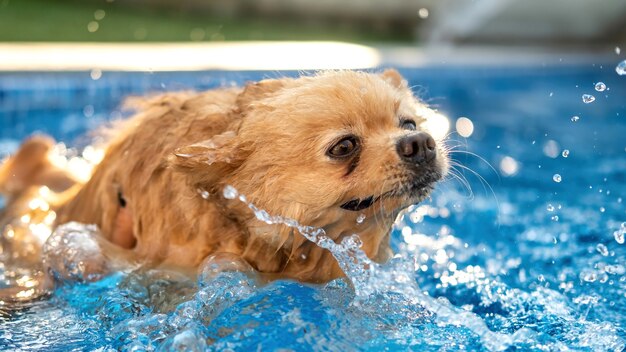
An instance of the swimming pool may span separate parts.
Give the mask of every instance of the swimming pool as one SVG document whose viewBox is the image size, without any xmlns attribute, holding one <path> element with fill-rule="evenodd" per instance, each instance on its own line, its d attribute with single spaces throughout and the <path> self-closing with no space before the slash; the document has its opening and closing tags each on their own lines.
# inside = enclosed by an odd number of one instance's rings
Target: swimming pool
<svg viewBox="0 0 626 352">
<path fill-rule="evenodd" d="M 626 338 L 626 251 L 623 238 L 626 227 L 626 80 L 614 72 L 616 61 L 573 64 L 478 66 L 436 66 L 400 70 L 421 97 L 449 118 L 452 132 L 460 116 L 459 129 L 467 135 L 470 120 L 473 131 L 466 139 L 453 132 L 450 143 L 474 154 L 456 153 L 452 157 L 481 176 L 460 168 L 470 187 L 453 178 L 440 185 L 430 201 L 414 207 L 396 222 L 392 242 L 398 257 L 380 271 L 407 273 L 428 296 L 408 297 L 395 290 L 377 290 L 371 298 L 354 300 L 354 291 L 344 280 L 318 286 L 279 281 L 260 288 L 243 275 L 227 274 L 209 282 L 192 282 L 161 271 L 142 275 L 117 273 L 97 283 L 60 285 L 50 297 L 32 302 L 0 305 L 0 350 L 253 350 L 446 350 L 624 350 Z M 84 131 L 124 115 L 119 109 L 120 101 L 129 94 L 231 85 L 294 72 L 211 72 L 177 73 L 0 73 L 0 155 L 14 150 L 21 139 L 36 131 L 47 133 L 71 146 L 82 147 L 90 142 Z M 583 103 L 582 94 L 593 94 L 596 101 Z M 608 89 L 596 91 L 595 84 L 602 81 Z"/>
</svg>

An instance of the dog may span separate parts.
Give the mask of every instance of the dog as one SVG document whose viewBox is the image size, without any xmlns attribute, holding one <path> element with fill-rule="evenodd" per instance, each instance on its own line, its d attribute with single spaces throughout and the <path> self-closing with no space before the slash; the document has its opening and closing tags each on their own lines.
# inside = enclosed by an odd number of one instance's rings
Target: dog
<svg viewBox="0 0 626 352">
<path fill-rule="evenodd" d="M 270 213 L 294 219 L 303 224 L 321 228 L 338 243 L 343 237 L 358 233 L 362 241 L 362 250 L 373 260 L 381 263 L 390 257 L 389 237 L 392 225 L 401 210 L 426 198 L 448 171 L 448 157 L 443 141 L 435 141 L 423 125 L 431 110 L 414 96 L 403 77 L 391 68 L 381 73 L 350 71 L 332 71 L 296 78 L 267 79 L 238 88 L 227 88 L 198 92 L 169 93 L 132 102 L 138 113 L 114 128 L 103 159 L 96 167 L 90 179 L 83 184 L 48 162 L 46 156 L 53 144 L 49 138 L 37 137 L 30 140 L 0 168 L 0 190 L 9 197 L 4 219 L 18 217 L 29 196 L 45 185 L 50 191 L 50 206 L 56 215 L 53 227 L 72 222 L 97 225 L 98 243 L 108 264 L 92 258 L 83 258 L 94 271 L 109 269 L 114 261 L 130 261 L 181 268 L 196 268 L 208 257 L 221 257 L 238 260 L 271 279 L 280 278 L 320 284 L 344 275 L 332 255 L 285 225 L 261 223 L 242 202 L 225 198 L 222 192 L 225 186 L 232 186 L 258 207 Z"/>
</svg>

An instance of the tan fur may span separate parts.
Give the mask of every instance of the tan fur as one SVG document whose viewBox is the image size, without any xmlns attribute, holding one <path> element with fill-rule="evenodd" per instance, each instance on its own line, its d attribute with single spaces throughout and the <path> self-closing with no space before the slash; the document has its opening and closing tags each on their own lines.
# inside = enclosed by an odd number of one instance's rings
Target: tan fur
<svg viewBox="0 0 626 352">
<path fill-rule="evenodd" d="M 105 157 L 86 184 L 78 184 L 64 194 L 62 203 L 57 208 L 57 224 L 73 221 L 98 225 L 105 237 L 123 247 L 132 248 L 135 257 L 150 263 L 194 267 L 210 254 L 231 253 L 242 258 L 259 271 L 272 276 L 310 282 L 323 282 L 343 275 L 329 252 L 318 247 L 283 225 L 269 225 L 255 219 L 252 213 L 241 202 L 224 199 L 221 193 L 224 185 L 232 185 L 251 202 L 272 214 L 293 218 L 306 225 L 321 227 L 335 240 L 357 232 L 363 240 L 363 249 L 372 259 L 385 260 L 390 253 L 388 244 L 391 225 L 400 210 L 425 198 L 431 184 L 447 172 L 447 158 L 440 146 L 433 168 L 437 178 L 429 181 L 428 188 L 418 196 L 397 192 L 413 176 L 407 172 L 396 151 L 396 140 L 412 132 L 400 128 L 400 117 L 413 119 L 419 126 L 424 117 L 416 115 L 418 103 L 397 71 L 389 70 L 381 75 L 350 71 L 328 72 L 309 77 L 277 79 L 248 84 L 244 89 L 238 88 L 166 94 L 134 103 L 142 110 L 117 129 L 107 148 Z M 349 133 L 358 136 L 362 143 L 357 167 L 348 175 L 349 163 L 329 158 L 326 153 L 335 141 Z M 339 206 L 352 198 L 385 195 L 371 207 L 362 211 L 346 211 Z M 120 207 L 118 193 L 122 194 L 127 203 L 125 208 Z M 366 217 L 363 223 L 357 224 L 356 219 L 362 212 Z M 205 200 L 200 193 L 207 190 L 211 196 Z"/>
</svg>

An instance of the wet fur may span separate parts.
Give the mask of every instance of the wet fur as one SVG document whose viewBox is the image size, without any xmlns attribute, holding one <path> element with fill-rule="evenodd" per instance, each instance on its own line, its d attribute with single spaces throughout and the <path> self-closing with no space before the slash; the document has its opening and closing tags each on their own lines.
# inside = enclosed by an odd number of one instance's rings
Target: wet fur
<svg viewBox="0 0 626 352">
<path fill-rule="evenodd" d="M 221 192 L 225 185 L 232 185 L 256 205 L 272 214 L 293 218 L 304 224 L 323 228 L 336 240 L 356 232 L 363 239 L 363 250 L 372 258 L 382 262 L 390 256 L 389 235 L 392 224 L 400 210 L 425 198 L 435 182 L 447 172 L 447 157 L 440 146 L 434 163 L 424 166 L 407 165 L 398 158 L 395 145 L 398 138 L 412 132 L 400 128 L 400 117 L 415 120 L 419 130 L 424 118 L 416 113 L 423 105 L 414 98 L 400 75 L 392 69 L 379 75 L 349 71 L 328 72 L 296 79 L 286 78 L 248 84 L 245 88 L 232 88 L 207 91 L 170 93 L 133 102 L 139 113 L 117 127 L 107 147 L 105 157 L 86 184 L 77 184 L 61 193 L 55 208 L 58 224 L 75 221 L 97 225 L 106 239 L 119 246 L 107 246 L 153 265 L 159 264 L 182 267 L 196 267 L 211 253 L 232 253 L 242 258 L 257 270 L 270 276 L 310 282 L 323 282 L 343 275 L 329 252 L 316 246 L 285 226 L 261 223 L 241 202 L 224 199 Z M 346 162 L 330 159 L 325 153 L 335 141 L 348 133 L 358 136 L 362 142 L 358 159 Z M 26 176 L 5 177 L 0 183 L 5 189 L 12 179 L 14 200 L 31 185 L 49 185 L 40 172 L 28 171 L 28 175 L 38 175 L 39 180 L 27 180 Z M 369 208 L 356 212 L 341 209 L 340 205 L 352 199 L 372 195 L 382 197 Z M 15 161 L 13 157 L 3 167 L 4 173 L 14 175 Z M 362 212 L 367 218 L 358 225 L 356 219 Z M 199 194 L 209 191 L 208 200 Z M 120 194 L 126 206 L 121 207 Z"/>
</svg>

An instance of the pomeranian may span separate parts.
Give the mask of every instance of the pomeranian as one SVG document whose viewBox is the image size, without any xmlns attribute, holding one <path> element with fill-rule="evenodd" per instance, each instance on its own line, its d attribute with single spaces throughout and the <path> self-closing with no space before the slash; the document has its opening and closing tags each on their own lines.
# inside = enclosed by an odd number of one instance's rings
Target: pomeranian
<svg viewBox="0 0 626 352">
<path fill-rule="evenodd" d="M 335 242 L 356 232 L 361 237 L 363 250 L 371 259 L 380 262 L 390 257 L 389 237 L 392 224 L 401 210 L 426 198 L 448 169 L 448 157 L 442 141 L 435 141 L 423 125 L 432 111 L 416 98 L 397 71 L 387 70 L 380 74 L 350 71 L 333 71 L 295 78 L 268 79 L 239 88 L 229 88 L 198 92 L 169 93 L 131 102 L 139 113 L 117 126 L 105 149 L 105 155 L 87 182 L 81 184 L 46 160 L 54 141 L 43 137 L 30 138 L 0 169 L 0 189 L 8 198 L 3 221 L 23 214 L 28 198 L 43 185 L 55 195 L 50 208 L 56 213 L 55 226 L 71 222 L 93 224 L 102 255 L 84 258 L 83 266 L 96 272 L 110 270 L 117 261 L 133 261 L 145 264 L 195 268 L 208 256 L 234 258 L 271 278 L 286 278 L 306 282 L 325 282 L 344 275 L 332 255 L 287 226 L 262 222 L 241 202 L 224 198 L 222 190 L 231 185 L 258 207 L 270 213 L 297 220 L 301 224 L 322 228 Z"/>
</svg>

